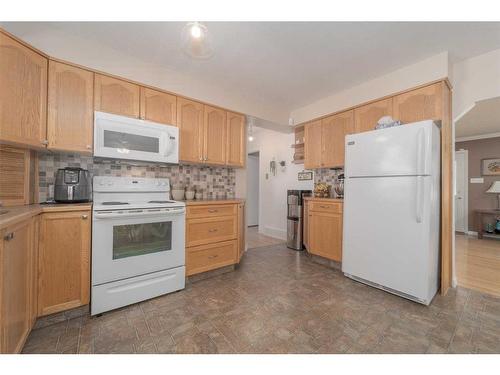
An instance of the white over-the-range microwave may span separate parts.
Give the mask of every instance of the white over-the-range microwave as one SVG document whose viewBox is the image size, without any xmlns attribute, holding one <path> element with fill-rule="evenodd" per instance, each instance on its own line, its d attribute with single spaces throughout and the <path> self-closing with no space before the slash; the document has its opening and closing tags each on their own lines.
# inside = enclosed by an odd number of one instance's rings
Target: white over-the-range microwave
<svg viewBox="0 0 500 375">
<path fill-rule="evenodd" d="M 96 111 L 94 118 L 94 156 L 98 157 L 167 163 L 178 163 L 179 156 L 179 131 L 177 127 L 113 114 Z"/>
</svg>

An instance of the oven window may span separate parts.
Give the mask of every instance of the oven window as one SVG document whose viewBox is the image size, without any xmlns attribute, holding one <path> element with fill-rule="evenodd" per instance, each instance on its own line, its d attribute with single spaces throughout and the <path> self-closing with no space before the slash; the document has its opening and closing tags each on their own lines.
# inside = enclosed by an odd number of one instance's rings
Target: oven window
<svg viewBox="0 0 500 375">
<path fill-rule="evenodd" d="M 162 222 L 125 225 L 118 225 L 113 227 L 113 259 L 119 259 L 164 251 L 168 251 L 172 249 L 172 221 Z"/>
<path fill-rule="evenodd" d="M 104 130 L 104 147 L 114 148 L 119 151 L 122 150 L 125 154 L 129 150 L 154 153 L 159 153 L 159 138 L 146 136 L 113 131 L 108 130 Z"/>
</svg>

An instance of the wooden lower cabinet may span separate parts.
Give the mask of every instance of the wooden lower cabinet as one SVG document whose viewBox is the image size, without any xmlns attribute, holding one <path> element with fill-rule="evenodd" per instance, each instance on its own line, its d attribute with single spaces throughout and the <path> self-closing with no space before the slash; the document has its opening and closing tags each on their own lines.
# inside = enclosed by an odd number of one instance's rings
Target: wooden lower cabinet
<svg viewBox="0 0 500 375">
<path fill-rule="evenodd" d="M 189 276 L 199 273 L 238 263 L 245 249 L 245 226 L 244 202 L 236 203 L 209 204 L 205 205 L 201 204 L 188 205 L 186 213 L 186 275 Z"/>
<path fill-rule="evenodd" d="M 342 262 L 342 234 L 343 226 L 342 203 L 338 201 L 329 202 L 326 200 L 320 200 L 316 201 L 312 199 L 307 201 L 307 210 L 306 223 L 307 227 L 306 238 L 306 247 L 310 253 L 316 255 L 339 262 Z"/>
<path fill-rule="evenodd" d="M 31 218 L 6 228 L 1 232 L 0 259 L 0 353 L 16 353 L 20 352 L 34 322 L 33 308 L 36 298 L 33 289 L 36 276 L 34 265 L 35 258 L 34 235 L 34 220 Z"/>
<path fill-rule="evenodd" d="M 43 213 L 41 217 L 39 252 L 38 315 L 42 316 L 88 304 L 90 295 L 90 270 L 89 266 L 90 252 L 91 215 L 90 210 L 81 210 L 83 211 Z"/>
</svg>

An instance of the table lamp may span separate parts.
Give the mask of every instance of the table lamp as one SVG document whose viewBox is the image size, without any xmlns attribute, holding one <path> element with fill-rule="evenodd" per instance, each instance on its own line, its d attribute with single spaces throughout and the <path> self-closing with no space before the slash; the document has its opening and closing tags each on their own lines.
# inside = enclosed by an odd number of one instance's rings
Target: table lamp
<svg viewBox="0 0 500 375">
<path fill-rule="evenodd" d="M 500 181 L 494 181 L 490 187 L 486 192 L 487 193 L 493 193 L 498 195 L 498 205 L 497 209 L 500 210 Z"/>
</svg>

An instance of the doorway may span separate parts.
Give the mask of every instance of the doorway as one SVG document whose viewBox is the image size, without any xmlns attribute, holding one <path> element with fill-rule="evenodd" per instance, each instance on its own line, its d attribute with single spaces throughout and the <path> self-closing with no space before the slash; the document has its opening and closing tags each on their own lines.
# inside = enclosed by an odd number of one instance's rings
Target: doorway
<svg viewBox="0 0 500 375">
<path fill-rule="evenodd" d="M 500 181 L 500 174 L 495 166 L 490 172 L 489 165 L 495 165 L 495 160 L 500 160 L 500 124 L 497 119 L 500 114 L 500 97 L 476 102 L 474 106 L 455 120 L 455 197 L 454 201 L 455 219 L 455 251 L 454 255 L 455 267 L 454 282 L 460 287 L 476 290 L 483 293 L 500 296 L 500 210 L 498 210 L 498 195 L 493 187 L 496 181 Z"/>
</svg>

